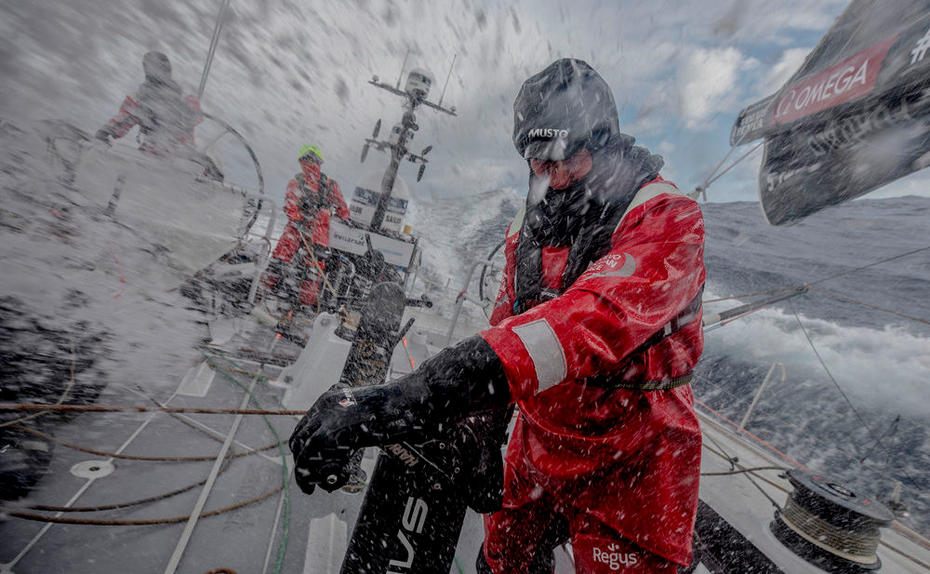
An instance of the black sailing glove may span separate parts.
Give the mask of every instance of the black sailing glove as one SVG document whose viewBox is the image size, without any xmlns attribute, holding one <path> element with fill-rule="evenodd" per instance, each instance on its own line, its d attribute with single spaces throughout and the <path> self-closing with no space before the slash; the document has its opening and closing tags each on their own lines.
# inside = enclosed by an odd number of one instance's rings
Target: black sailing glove
<svg viewBox="0 0 930 574">
<path fill-rule="evenodd" d="M 412 373 L 390 383 L 365 387 L 333 387 L 317 400 L 297 426 L 288 443 L 295 458 L 295 476 L 301 489 L 309 495 L 317 484 L 328 490 L 338 488 L 343 481 L 347 462 L 356 450 L 363 447 L 395 443 L 401 440 L 416 440 L 442 422 L 463 418 L 472 413 L 506 406 L 510 401 L 510 393 L 500 360 L 485 340 L 475 336 L 437 354 Z"/>
</svg>

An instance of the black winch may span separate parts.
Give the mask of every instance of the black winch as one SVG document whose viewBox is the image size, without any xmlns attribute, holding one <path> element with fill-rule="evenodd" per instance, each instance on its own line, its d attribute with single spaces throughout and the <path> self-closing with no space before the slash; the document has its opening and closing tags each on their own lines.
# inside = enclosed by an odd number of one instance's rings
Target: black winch
<svg viewBox="0 0 930 574">
<path fill-rule="evenodd" d="M 862 496 L 825 476 L 795 469 L 788 472 L 789 479 L 794 488 L 782 509 L 777 511 L 770 527 L 777 539 L 799 556 L 830 573 L 853 574 L 880 570 L 881 562 L 876 553 L 880 538 L 879 528 L 887 526 L 893 521 L 894 515 L 888 508 L 873 498 Z"/>
</svg>

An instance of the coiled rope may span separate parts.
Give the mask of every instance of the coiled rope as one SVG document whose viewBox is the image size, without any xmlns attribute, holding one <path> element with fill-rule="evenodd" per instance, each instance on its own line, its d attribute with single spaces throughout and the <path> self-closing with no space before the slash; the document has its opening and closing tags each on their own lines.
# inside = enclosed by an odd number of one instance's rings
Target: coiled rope
<svg viewBox="0 0 930 574">
<path fill-rule="evenodd" d="M 164 500 L 191 490 L 206 483 L 208 478 L 204 478 L 203 480 L 175 490 L 152 496 L 140 499 L 119 503 L 104 505 L 80 507 L 70 506 L 32 505 L 26 506 L 27 509 L 41 511 L 66 513 L 67 512 L 95 512 L 111 510 L 116 510 L 162 500 Z M 231 457 L 227 455 L 226 459 L 223 466 L 220 470 L 220 475 L 227 470 L 231 461 Z"/>
<path fill-rule="evenodd" d="M 108 526 L 159 525 L 185 522 L 190 519 L 190 515 L 150 519 L 98 519 L 57 517 L 13 510 L 8 510 L 4 513 L 11 516 L 28 520 L 64 524 Z M 282 485 L 250 499 L 217 509 L 201 513 L 200 517 L 209 517 L 214 516 L 242 508 L 262 501 L 286 488 Z"/>
<path fill-rule="evenodd" d="M 198 462 L 215 460 L 217 456 L 198 456 L 182 457 L 160 456 L 127 455 L 80 446 L 30 427 L 16 424 L 13 428 L 27 432 L 38 437 L 61 445 L 70 449 L 85 453 L 117 459 L 156 462 Z M 256 454 L 273 449 L 279 446 L 278 442 L 261 447 L 229 455 L 233 459 Z"/>
<path fill-rule="evenodd" d="M 208 356 L 205 348 L 204 353 L 208 361 L 222 376 L 249 394 L 249 401 L 258 407 L 241 414 L 261 414 L 277 442 L 260 449 L 253 449 L 247 452 L 227 454 L 220 472 L 224 472 L 233 459 L 277 447 L 282 458 L 282 480 L 281 485 L 252 498 L 224 507 L 201 513 L 199 517 L 210 517 L 236 510 L 262 501 L 280 492 L 284 491 L 284 520 L 274 571 L 280 573 L 287 546 L 290 514 L 289 483 L 290 474 L 287 463 L 287 458 L 283 448 L 284 442 L 266 415 L 275 414 L 302 414 L 302 411 L 287 413 L 262 409 L 254 395 L 226 371 L 227 367 L 220 366 L 211 361 L 216 355 Z M 50 523 L 104 526 L 129 526 L 175 524 L 190 520 L 190 515 L 147 519 L 110 519 L 76 518 L 46 515 L 14 508 L 8 508 L 3 511 L 9 516 L 29 520 Z M 121 509 L 166 499 L 191 490 L 206 483 L 208 479 L 204 480 L 161 494 L 130 501 L 90 507 L 62 507 L 46 505 L 33 505 L 26 508 L 45 512 L 91 512 Z M 80 451 L 103 456 L 149 461 L 176 462 L 215 460 L 215 457 L 150 457 L 121 455 L 74 445 L 37 430 L 19 424 L 18 427 L 36 436 L 57 442 Z M 21 410 L 37 412 L 29 418 L 52 411 L 66 412 L 101 411 L 96 405 L 62 405 L 63 397 L 54 405 L 20 405 Z M 200 409 L 190 410 L 159 406 L 155 408 L 133 406 L 120 408 L 105 408 L 103 412 L 124 411 L 143 412 L 160 411 L 169 413 L 207 411 L 235 411 L 240 409 Z M 237 372 L 243 370 L 232 361 L 226 359 Z M 12 425 L 18 421 L 7 421 Z"/>
</svg>

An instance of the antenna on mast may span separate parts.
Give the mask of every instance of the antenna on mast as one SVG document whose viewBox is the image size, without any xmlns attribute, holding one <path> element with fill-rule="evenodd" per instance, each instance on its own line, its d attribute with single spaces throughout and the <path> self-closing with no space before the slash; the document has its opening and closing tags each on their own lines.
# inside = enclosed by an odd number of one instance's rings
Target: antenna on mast
<svg viewBox="0 0 930 574">
<path fill-rule="evenodd" d="M 457 52 L 454 56 L 446 79 L 437 105 L 441 106 L 447 86 L 452 73 L 457 56 Z"/>
<path fill-rule="evenodd" d="M 397 82 L 394 89 L 399 89 L 403 75 L 404 70 L 410 53 L 409 47 L 406 52 L 405 57 L 402 63 Z"/>
<path fill-rule="evenodd" d="M 208 52 L 197 93 L 198 100 L 202 98 L 209 73 L 211 68 L 224 20 L 224 15 L 229 5 L 229 0 L 223 0 L 216 21 Z"/>
</svg>

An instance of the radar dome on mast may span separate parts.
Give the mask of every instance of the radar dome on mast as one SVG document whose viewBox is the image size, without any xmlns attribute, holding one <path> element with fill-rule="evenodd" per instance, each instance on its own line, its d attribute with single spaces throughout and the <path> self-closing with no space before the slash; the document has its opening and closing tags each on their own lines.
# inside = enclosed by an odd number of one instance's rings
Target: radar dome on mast
<svg viewBox="0 0 930 574">
<path fill-rule="evenodd" d="M 374 171 L 363 176 L 356 185 L 350 201 L 350 209 L 351 219 L 360 225 L 367 227 L 371 224 L 381 193 L 381 188 L 383 176 L 381 172 Z M 409 190 L 403 179 L 398 176 L 394 181 L 393 189 L 386 207 L 384 219 L 380 229 L 384 231 L 390 231 L 398 233 L 402 231 L 409 200 Z"/>
<path fill-rule="evenodd" d="M 424 100 L 428 95 L 433 82 L 433 77 L 430 72 L 422 68 L 413 68 L 409 73 L 406 81 L 405 92 L 417 100 Z"/>
</svg>

